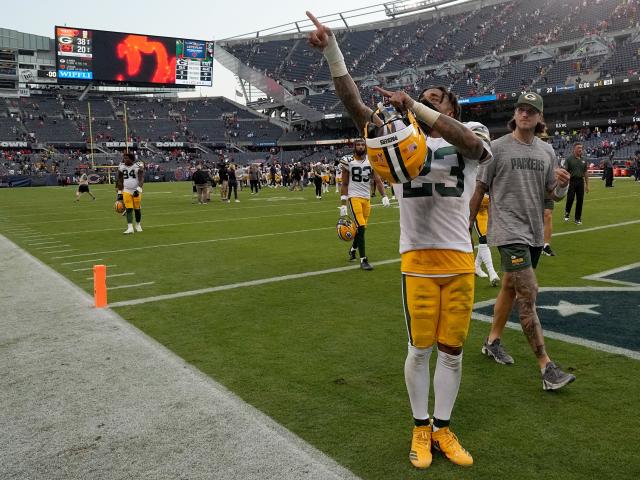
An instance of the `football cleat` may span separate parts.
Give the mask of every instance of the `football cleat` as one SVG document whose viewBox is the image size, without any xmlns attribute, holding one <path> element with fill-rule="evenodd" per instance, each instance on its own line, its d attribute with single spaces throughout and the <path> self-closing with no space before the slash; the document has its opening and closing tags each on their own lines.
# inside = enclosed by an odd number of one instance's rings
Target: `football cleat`
<svg viewBox="0 0 640 480">
<path fill-rule="evenodd" d="M 378 116 L 383 123 L 380 127 L 373 122 L 368 122 L 365 126 L 364 133 L 367 150 L 367 155 L 372 167 L 381 178 L 391 184 L 406 183 L 419 176 L 427 156 L 428 149 L 426 136 L 412 112 L 408 110 L 405 114 L 398 112 L 393 106 L 385 106 L 380 102 L 374 114 Z"/>
<path fill-rule="evenodd" d="M 411 449 L 409 454 L 409 458 L 414 467 L 421 469 L 426 469 L 431 465 L 432 461 L 431 445 L 432 429 L 431 425 L 425 425 L 423 426 L 415 426 L 413 429 L 411 445 Z"/>
<path fill-rule="evenodd" d="M 357 232 L 357 229 L 353 221 L 347 217 L 340 217 L 338 221 L 336 226 L 338 238 L 344 241 L 353 241 Z"/>
<path fill-rule="evenodd" d="M 133 234 L 134 232 L 134 230 L 131 224 L 129 224 L 128 228 L 122 233 L 125 234 Z"/>
<path fill-rule="evenodd" d="M 114 209 L 116 213 L 121 214 L 125 213 L 126 212 L 126 208 L 122 200 L 117 200 L 114 205 Z"/>
<path fill-rule="evenodd" d="M 461 445 L 455 434 L 447 427 L 443 427 L 432 433 L 432 442 L 434 449 L 435 449 L 443 453 L 449 460 L 458 465 L 463 466 L 471 466 L 473 463 L 473 458 Z"/>
<path fill-rule="evenodd" d="M 554 252 L 549 244 L 546 244 L 543 249 L 542 252 L 544 255 L 549 256 L 556 256 L 555 252 Z"/>
<path fill-rule="evenodd" d="M 361 258 L 360 269 L 368 271 L 373 270 L 373 266 L 371 266 L 368 262 L 368 261 L 367 257 L 363 257 Z"/>
<path fill-rule="evenodd" d="M 138 224 L 140 223 L 136 224 L 135 229 L 136 232 L 142 232 L 143 230 L 140 224 Z"/>
<path fill-rule="evenodd" d="M 357 250 L 350 247 L 348 260 L 351 262 L 356 260 L 356 254 Z"/>
</svg>

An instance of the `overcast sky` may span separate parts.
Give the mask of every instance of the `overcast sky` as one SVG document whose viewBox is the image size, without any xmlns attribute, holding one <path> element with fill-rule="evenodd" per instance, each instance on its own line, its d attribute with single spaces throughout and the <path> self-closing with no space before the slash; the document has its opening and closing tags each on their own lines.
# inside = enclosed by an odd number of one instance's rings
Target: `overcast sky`
<svg viewBox="0 0 640 480">
<path fill-rule="evenodd" d="M 112 0 L 108 1 L 86 0 L 27 0 L 23 3 L 14 1 L 3 1 L 0 27 L 52 37 L 54 24 L 97 29 L 156 35 L 218 40 L 305 19 L 305 10 L 309 10 L 317 16 L 333 14 L 338 12 L 381 4 L 381 0 L 351 0 L 347 2 L 340 0 L 285 0 L 270 2 L 250 0 L 237 1 L 173 0 Z M 236 82 L 232 74 L 217 64 L 214 69 L 214 89 L 207 89 L 206 95 L 221 95 L 234 98 Z M 364 17 L 360 23 L 372 17 Z M 384 18 L 381 13 L 377 18 Z"/>
</svg>

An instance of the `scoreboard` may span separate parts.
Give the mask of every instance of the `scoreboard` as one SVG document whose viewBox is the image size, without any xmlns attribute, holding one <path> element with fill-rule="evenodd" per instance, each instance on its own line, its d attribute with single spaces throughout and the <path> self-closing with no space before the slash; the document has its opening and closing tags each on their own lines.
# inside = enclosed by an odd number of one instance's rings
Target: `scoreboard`
<svg viewBox="0 0 640 480">
<path fill-rule="evenodd" d="M 55 26 L 57 79 L 78 82 L 96 81 L 107 82 L 125 82 L 129 84 L 150 85 L 173 85 L 212 86 L 214 43 L 209 41 L 133 34 L 78 28 Z"/>
</svg>

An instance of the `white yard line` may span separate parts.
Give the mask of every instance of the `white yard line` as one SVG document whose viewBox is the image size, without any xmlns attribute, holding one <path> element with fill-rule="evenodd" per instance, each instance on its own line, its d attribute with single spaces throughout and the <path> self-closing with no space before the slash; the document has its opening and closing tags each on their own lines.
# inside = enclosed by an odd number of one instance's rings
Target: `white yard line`
<svg viewBox="0 0 640 480">
<path fill-rule="evenodd" d="M 39 247 L 35 247 L 36 250 L 44 250 L 54 248 L 68 247 L 71 245 L 67 244 L 55 244 L 57 245 L 52 245 Z"/>
<path fill-rule="evenodd" d="M 58 243 L 62 242 L 59 240 L 50 240 L 52 241 L 34 242 L 27 242 L 27 245 L 34 246 L 45 245 L 47 244 Z"/>
<path fill-rule="evenodd" d="M 606 229 L 623 226 L 631 225 L 640 223 L 640 220 L 635 220 L 613 224 L 603 225 L 594 227 L 586 228 L 580 228 L 576 230 L 554 233 L 553 237 L 576 234 L 594 231 Z"/>
<path fill-rule="evenodd" d="M 84 260 L 76 261 L 61 263 L 61 265 L 71 265 L 89 262 L 100 261 L 104 260 L 101 258 L 94 258 L 92 259 L 88 259 Z"/>
<path fill-rule="evenodd" d="M 359 265 L 349 265 L 349 266 L 333 268 L 315 271 L 311 271 L 293 274 L 266 278 L 200 289 L 180 292 L 112 303 L 108 305 L 112 308 L 124 306 L 128 306 L 186 297 L 211 293 L 239 288 L 249 287 L 297 279 L 343 272 L 351 270 L 360 269 Z M 401 262 L 400 258 L 396 258 L 370 263 L 375 266 Z"/>
<path fill-rule="evenodd" d="M 107 279 L 117 277 L 128 276 L 135 275 L 135 272 L 124 272 L 126 273 L 122 273 L 107 275 L 106 277 Z M 93 280 L 93 277 L 89 277 L 85 279 L 88 280 Z"/>
<path fill-rule="evenodd" d="M 89 271 L 93 270 L 94 267 L 92 265 L 91 267 L 81 268 L 71 270 L 74 272 L 85 271 Z M 118 266 L 114 264 L 115 265 L 106 265 L 107 268 L 114 268 Z"/>
<path fill-rule="evenodd" d="M 275 218 L 291 216 L 302 216 L 320 213 L 329 213 L 336 212 L 337 214 L 338 206 L 329 210 L 325 209 L 316 211 L 288 213 L 272 215 L 229 218 L 206 220 L 200 220 L 192 222 L 186 222 L 152 225 L 145 224 L 145 229 L 152 229 L 177 226 L 196 225 L 214 223 L 234 222 L 248 220 L 259 220 L 269 218 Z M 53 236 L 71 235 L 92 233 L 108 231 L 118 231 L 122 228 L 117 228 L 99 229 L 76 231 L 70 231 L 51 234 Z"/>
<path fill-rule="evenodd" d="M 145 246 L 95 252 L 62 256 L 58 257 L 53 257 L 53 259 L 61 259 L 77 257 L 88 255 L 92 255 L 112 253 L 119 253 L 124 252 L 146 250 L 150 249 L 202 244 L 229 241 L 242 240 L 294 234 L 334 229 L 336 227 L 325 227 L 288 231 L 268 233 L 261 234 L 219 238 L 204 240 L 184 242 L 169 244 L 149 245 Z M 398 220 L 381 222 L 373 222 L 369 225 L 376 225 L 390 223 L 397 223 Z"/>
<path fill-rule="evenodd" d="M 42 252 L 40 253 L 55 254 L 64 253 L 73 251 L 77 251 L 77 249 L 67 249 L 58 251 L 52 251 Z M 53 257 L 54 259 L 57 257 Z"/>
<path fill-rule="evenodd" d="M 150 282 L 146 282 L 134 284 L 125 285 L 121 285 L 112 287 L 107 287 L 107 290 L 114 290 L 128 288 L 143 286 L 155 284 L 155 280 Z"/>
</svg>

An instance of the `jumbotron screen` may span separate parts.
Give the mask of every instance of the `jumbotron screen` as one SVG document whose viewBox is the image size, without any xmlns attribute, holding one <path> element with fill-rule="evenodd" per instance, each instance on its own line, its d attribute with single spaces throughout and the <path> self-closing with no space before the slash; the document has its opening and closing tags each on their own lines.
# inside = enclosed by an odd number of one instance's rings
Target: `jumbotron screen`
<svg viewBox="0 0 640 480">
<path fill-rule="evenodd" d="M 212 86 L 214 43 L 206 41 L 123 33 L 86 29 L 55 26 L 57 80 L 119 82 L 166 85 Z"/>
</svg>

